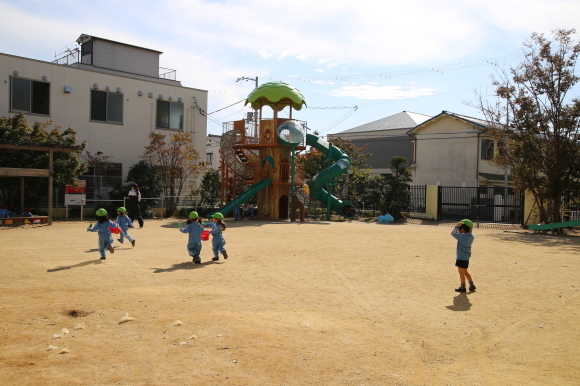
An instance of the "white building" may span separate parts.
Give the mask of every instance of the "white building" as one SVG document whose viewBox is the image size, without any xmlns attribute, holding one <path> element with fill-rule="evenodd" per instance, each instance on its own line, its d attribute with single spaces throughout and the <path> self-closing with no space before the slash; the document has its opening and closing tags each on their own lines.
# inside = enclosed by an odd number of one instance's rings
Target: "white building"
<svg viewBox="0 0 580 386">
<path fill-rule="evenodd" d="M 221 143 L 221 136 L 217 135 L 209 134 L 206 140 L 206 157 L 205 161 L 207 167 L 214 169 L 220 169 L 221 157 L 220 149 Z"/>
<path fill-rule="evenodd" d="M 162 52 L 82 34 L 77 41 L 80 47 L 54 62 L 49 62 L 0 53 L 0 73 L 4 82 L 0 82 L 0 116 L 12 116 L 18 113 L 25 113 L 29 122 L 51 120 L 54 126 L 71 127 L 77 132 L 79 142 L 87 141 L 87 151 L 93 154 L 100 152 L 105 156 L 111 156 L 110 161 L 118 165 L 119 173 L 124 179 L 130 166 L 140 161 L 149 142 L 149 133 L 155 132 L 169 135 L 181 129 L 192 134 L 193 144 L 200 156 L 200 162 L 205 162 L 207 91 L 183 86 L 175 77 L 175 71 L 159 68 L 159 57 Z"/>
</svg>

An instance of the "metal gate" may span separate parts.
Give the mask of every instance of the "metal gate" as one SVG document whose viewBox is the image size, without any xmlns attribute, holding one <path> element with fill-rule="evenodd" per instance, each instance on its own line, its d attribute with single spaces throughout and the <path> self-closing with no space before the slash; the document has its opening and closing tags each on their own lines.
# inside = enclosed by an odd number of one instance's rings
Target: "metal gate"
<svg viewBox="0 0 580 386">
<path fill-rule="evenodd" d="M 439 220 L 460 220 L 466 218 L 479 222 L 501 223 L 508 224 L 523 224 L 523 205 L 524 201 L 522 192 L 513 188 L 497 187 L 439 187 Z"/>
</svg>

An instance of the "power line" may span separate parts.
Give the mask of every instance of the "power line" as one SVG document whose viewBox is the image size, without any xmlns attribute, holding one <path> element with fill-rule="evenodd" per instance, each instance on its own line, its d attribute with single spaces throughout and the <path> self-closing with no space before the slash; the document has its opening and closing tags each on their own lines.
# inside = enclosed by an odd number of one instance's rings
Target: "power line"
<svg viewBox="0 0 580 386">
<path fill-rule="evenodd" d="M 211 113 L 207 114 L 208 116 L 215 113 L 223 110 L 233 106 L 242 102 L 246 100 L 247 99 L 243 99 L 230 105 L 219 109 L 214 111 Z"/>
</svg>

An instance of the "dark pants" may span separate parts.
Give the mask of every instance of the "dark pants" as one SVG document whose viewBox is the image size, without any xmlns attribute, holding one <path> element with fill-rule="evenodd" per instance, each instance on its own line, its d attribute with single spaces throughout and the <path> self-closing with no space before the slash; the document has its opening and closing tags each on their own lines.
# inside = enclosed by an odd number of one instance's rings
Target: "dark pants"
<svg viewBox="0 0 580 386">
<path fill-rule="evenodd" d="M 140 212 L 139 206 L 135 206 L 130 206 L 129 209 L 129 216 L 133 224 L 134 224 L 136 218 L 141 228 L 143 227 L 144 222 Z"/>
</svg>

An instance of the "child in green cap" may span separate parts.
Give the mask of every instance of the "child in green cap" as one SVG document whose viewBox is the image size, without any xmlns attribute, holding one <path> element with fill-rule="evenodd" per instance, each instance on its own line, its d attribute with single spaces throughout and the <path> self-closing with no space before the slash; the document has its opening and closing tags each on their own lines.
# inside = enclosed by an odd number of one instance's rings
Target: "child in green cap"
<svg viewBox="0 0 580 386">
<path fill-rule="evenodd" d="M 224 246 L 226 242 L 223 236 L 223 232 L 226 228 L 226 224 L 222 221 L 224 217 L 221 213 L 217 212 L 212 216 L 212 222 L 207 225 L 210 229 L 210 233 L 212 236 L 212 248 L 214 256 L 211 261 L 219 261 L 219 253 L 221 252 L 226 260 L 229 257 L 226 250 Z"/>
<path fill-rule="evenodd" d="M 98 241 L 99 251 L 101 255 L 101 260 L 106 260 L 106 250 L 108 249 L 110 253 L 115 253 L 112 244 L 113 240 L 110 228 L 117 228 L 120 226 L 109 219 L 107 212 L 104 208 L 101 208 L 96 211 L 97 223 L 92 227 L 87 229 L 87 231 L 94 232 L 98 232 Z"/>
<path fill-rule="evenodd" d="M 189 234 L 189 237 L 187 247 L 189 254 L 192 258 L 194 264 L 201 264 L 201 259 L 200 254 L 202 246 L 201 234 L 202 234 L 204 230 L 201 223 L 201 219 L 196 211 L 191 211 L 188 217 L 187 224 L 186 228 L 180 228 L 180 232 Z"/>
<path fill-rule="evenodd" d="M 127 210 L 123 207 L 119 207 L 117 210 L 117 216 L 116 221 L 119 225 L 122 231 L 118 240 L 122 245 L 125 237 L 130 241 L 133 247 L 135 246 L 135 239 L 128 233 L 129 229 L 132 225 L 132 221 L 127 214 Z"/>
<path fill-rule="evenodd" d="M 450 234 L 457 240 L 456 255 L 456 265 L 458 268 L 460 279 L 460 286 L 454 290 L 457 292 L 466 292 L 466 287 L 465 280 L 467 279 L 469 283 L 469 291 L 472 292 L 476 290 L 476 288 L 470 275 L 467 270 L 469 266 L 469 261 L 472 253 L 471 248 L 474 240 L 474 236 L 472 233 L 473 223 L 467 219 L 459 221 Z"/>
</svg>

